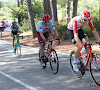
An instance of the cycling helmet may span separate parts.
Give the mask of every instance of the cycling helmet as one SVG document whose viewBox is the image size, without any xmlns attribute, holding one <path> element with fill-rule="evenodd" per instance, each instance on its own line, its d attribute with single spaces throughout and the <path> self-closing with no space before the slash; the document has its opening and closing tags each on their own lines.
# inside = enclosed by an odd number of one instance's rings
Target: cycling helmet
<svg viewBox="0 0 100 90">
<path fill-rule="evenodd" d="M 13 20 L 12 25 L 16 25 L 17 24 L 15 20 L 14 22 Z"/>
<path fill-rule="evenodd" d="M 91 15 L 89 11 L 87 10 L 85 10 L 81 12 L 80 15 L 82 18 L 83 19 L 90 19 L 91 17 Z"/>
<path fill-rule="evenodd" d="M 45 14 L 45 16 L 44 14 L 42 18 L 43 20 L 44 21 L 48 22 L 50 19 L 50 15 L 49 14 Z"/>
</svg>

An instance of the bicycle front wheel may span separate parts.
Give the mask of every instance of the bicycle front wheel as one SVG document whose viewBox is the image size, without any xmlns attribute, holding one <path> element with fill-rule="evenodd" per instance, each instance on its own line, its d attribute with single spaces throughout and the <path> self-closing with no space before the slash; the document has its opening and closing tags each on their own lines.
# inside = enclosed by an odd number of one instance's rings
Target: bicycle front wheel
<svg viewBox="0 0 100 90">
<path fill-rule="evenodd" d="M 80 71 L 78 72 L 74 71 L 73 66 L 73 62 L 75 55 L 75 51 L 72 51 L 70 54 L 70 65 L 72 73 L 75 77 L 77 79 L 81 79 L 83 75 L 81 71 L 81 68 L 84 68 L 84 64 L 83 66 L 82 64 L 79 60 L 77 64 Z"/>
<path fill-rule="evenodd" d="M 49 55 L 50 63 L 51 68 L 54 74 L 56 74 L 58 72 L 59 68 L 59 63 L 57 54 L 55 50 L 53 49 L 51 49 L 51 54 Z"/>
<path fill-rule="evenodd" d="M 98 54 L 93 54 L 93 61 L 90 60 L 90 64 L 89 69 L 90 67 L 90 72 L 92 79 L 96 85 L 100 86 L 100 55 Z"/>
<path fill-rule="evenodd" d="M 21 55 L 21 46 L 19 44 L 16 51 L 17 56 L 20 57 Z"/>
</svg>

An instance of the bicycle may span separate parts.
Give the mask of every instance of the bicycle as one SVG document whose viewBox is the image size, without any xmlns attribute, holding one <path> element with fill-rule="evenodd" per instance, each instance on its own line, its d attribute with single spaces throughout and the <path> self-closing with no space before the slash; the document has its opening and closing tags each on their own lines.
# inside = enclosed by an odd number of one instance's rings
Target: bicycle
<svg viewBox="0 0 100 90">
<path fill-rule="evenodd" d="M 47 40 L 50 42 L 47 44 L 47 48 L 45 48 L 45 43 L 43 43 L 43 47 L 44 57 L 45 64 L 47 64 L 47 62 L 50 62 L 50 66 L 53 73 L 56 74 L 58 72 L 59 68 L 59 64 L 58 57 L 56 52 L 52 47 L 52 41 L 55 41 L 53 40 Z M 40 49 L 39 52 L 39 60 L 42 65 L 42 62 L 40 58 Z M 59 42 L 57 45 L 59 45 L 60 41 Z M 44 66 L 44 68 L 45 68 L 45 67 Z"/>
<path fill-rule="evenodd" d="M 86 43 L 84 46 L 85 48 L 89 50 L 88 56 L 87 54 L 83 55 L 80 51 L 79 58 L 78 65 L 79 71 L 80 72 L 77 72 L 73 70 L 73 66 L 72 63 L 74 59 L 74 55 L 75 51 L 72 51 L 70 54 L 70 62 L 71 70 L 73 74 L 75 77 L 75 78 L 80 79 L 84 76 L 82 75 L 85 75 L 85 71 L 87 70 L 88 63 L 89 65 L 89 71 L 91 75 L 93 81 L 96 85 L 100 86 L 100 55 L 98 54 L 96 54 L 92 52 L 92 48 L 91 45 L 96 45 L 94 44 L 100 43 L 100 41 L 94 41 L 96 42 L 91 43 L 93 42 Z"/>
<path fill-rule="evenodd" d="M 19 39 L 17 38 L 22 37 L 23 40 L 23 36 L 14 35 L 14 43 L 15 55 L 17 55 L 19 58 L 21 55 L 21 47 L 19 41 Z"/>
</svg>

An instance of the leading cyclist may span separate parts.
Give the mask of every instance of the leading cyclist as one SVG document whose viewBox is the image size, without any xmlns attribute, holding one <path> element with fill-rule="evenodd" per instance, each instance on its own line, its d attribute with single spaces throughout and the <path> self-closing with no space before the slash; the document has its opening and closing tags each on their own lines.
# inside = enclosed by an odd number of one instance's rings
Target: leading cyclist
<svg viewBox="0 0 100 90">
<path fill-rule="evenodd" d="M 91 19 L 91 15 L 89 11 L 87 10 L 85 10 L 81 12 L 80 15 L 81 16 L 77 16 L 73 18 L 72 18 L 68 25 L 67 30 L 67 32 L 70 38 L 77 48 L 75 52 L 75 55 L 73 63 L 73 68 L 77 73 L 79 71 L 77 63 L 78 57 L 79 54 L 81 50 L 84 52 L 86 51 L 81 42 L 81 40 L 84 44 L 89 41 L 88 38 L 85 37 L 88 35 L 85 34 L 82 28 L 87 25 L 89 25 L 94 36 L 97 41 L 100 41 L 100 39 L 99 35 L 94 28 L 93 23 Z"/>
<path fill-rule="evenodd" d="M 53 37 L 49 31 L 50 28 L 50 26 L 55 35 L 57 39 L 59 39 L 57 31 L 56 31 L 52 21 L 50 19 L 50 15 L 48 14 L 44 14 L 46 15 L 43 15 L 42 19 L 39 23 L 36 30 L 38 39 L 40 46 L 40 55 L 42 62 L 43 60 L 42 66 L 45 67 L 46 67 L 44 60 L 44 54 L 43 47 L 43 43 L 46 43 L 47 40 L 49 40 L 53 39 Z"/>
</svg>

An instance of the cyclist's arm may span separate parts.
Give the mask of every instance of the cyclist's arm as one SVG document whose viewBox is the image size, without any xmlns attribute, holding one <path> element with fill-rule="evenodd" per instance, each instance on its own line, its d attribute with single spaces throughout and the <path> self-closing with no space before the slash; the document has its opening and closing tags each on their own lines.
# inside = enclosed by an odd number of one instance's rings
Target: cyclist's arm
<svg viewBox="0 0 100 90">
<path fill-rule="evenodd" d="M 95 29 L 94 30 L 94 26 L 92 20 L 90 18 L 89 23 L 89 25 L 91 29 L 92 33 L 93 31 L 94 36 L 97 41 L 100 41 L 100 39 L 99 35 Z"/>
<path fill-rule="evenodd" d="M 54 33 L 57 38 L 58 36 L 58 34 L 56 30 L 53 30 Z"/>
<path fill-rule="evenodd" d="M 100 39 L 99 35 L 96 30 L 91 31 L 93 32 L 94 36 L 97 41 L 100 41 Z"/>
<path fill-rule="evenodd" d="M 50 24 L 53 31 L 56 37 L 58 37 L 58 35 L 57 31 L 56 31 L 52 21 L 50 19 Z"/>
<path fill-rule="evenodd" d="M 21 29 L 18 29 L 18 33 L 23 33 L 19 30 Z"/>
<path fill-rule="evenodd" d="M 43 34 L 43 32 L 39 32 L 41 37 L 43 40 L 44 41 L 46 41 L 46 39 Z"/>
<path fill-rule="evenodd" d="M 75 19 L 72 24 L 73 24 L 73 30 L 75 41 L 76 41 L 78 46 L 81 48 L 82 45 L 80 40 L 78 36 L 77 23 L 77 21 Z"/>
</svg>

